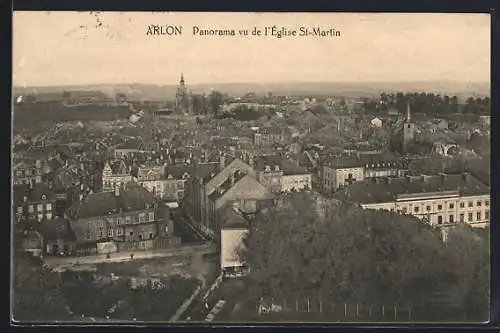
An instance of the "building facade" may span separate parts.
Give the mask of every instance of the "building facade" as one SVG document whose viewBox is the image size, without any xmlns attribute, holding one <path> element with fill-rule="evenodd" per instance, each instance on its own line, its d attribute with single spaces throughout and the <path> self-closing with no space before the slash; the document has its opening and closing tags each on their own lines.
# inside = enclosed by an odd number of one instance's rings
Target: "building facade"
<svg viewBox="0 0 500 333">
<path fill-rule="evenodd" d="M 346 200 L 360 204 L 365 209 L 380 209 L 412 215 L 434 226 L 442 227 L 451 226 L 457 223 L 467 223 L 474 227 L 484 227 L 490 224 L 490 190 L 488 186 L 482 183 L 470 174 L 454 175 L 441 174 L 434 176 L 423 175 L 419 176 L 409 176 L 400 178 L 374 179 L 351 185 L 341 196 Z"/>
<path fill-rule="evenodd" d="M 132 170 L 125 165 L 124 161 L 120 161 L 114 164 L 112 169 L 111 164 L 106 163 L 103 169 L 102 176 L 102 192 L 112 192 L 118 187 L 122 187 L 133 180 L 132 176 L 130 172 Z"/>
</svg>

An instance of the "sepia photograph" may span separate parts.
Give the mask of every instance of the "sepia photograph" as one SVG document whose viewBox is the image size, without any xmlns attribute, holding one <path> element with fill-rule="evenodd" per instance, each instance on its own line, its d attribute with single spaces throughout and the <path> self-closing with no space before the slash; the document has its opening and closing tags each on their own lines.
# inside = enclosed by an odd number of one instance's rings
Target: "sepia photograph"
<svg viewBox="0 0 500 333">
<path fill-rule="evenodd" d="M 487 323 L 490 319 L 490 106 L 490 14 L 473 13 L 293 13 L 13 11 L 13 49 L 11 167 L 11 323 L 143 324 L 152 323 L 215 325 L 219 324 L 298 323 L 355 324 Z"/>
</svg>

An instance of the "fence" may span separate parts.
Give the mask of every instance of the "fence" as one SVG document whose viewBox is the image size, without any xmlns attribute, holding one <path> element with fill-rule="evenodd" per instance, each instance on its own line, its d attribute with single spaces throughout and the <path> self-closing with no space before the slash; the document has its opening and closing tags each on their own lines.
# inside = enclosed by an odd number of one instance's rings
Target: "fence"
<svg viewBox="0 0 500 333">
<path fill-rule="evenodd" d="M 272 316 L 278 314 L 285 316 L 289 315 L 295 318 L 306 317 L 314 318 L 319 320 L 324 319 L 337 321 L 386 322 L 406 322 L 414 320 L 414 314 L 411 306 L 394 304 L 356 303 L 337 303 L 315 298 L 263 298 L 257 301 L 257 313 L 261 316 Z"/>
<path fill-rule="evenodd" d="M 164 249 L 172 247 L 181 243 L 181 239 L 178 237 L 172 237 L 170 238 L 166 238 L 145 240 L 141 241 L 131 242 L 118 242 L 117 245 L 118 251 L 144 250 L 149 250 Z"/>
</svg>

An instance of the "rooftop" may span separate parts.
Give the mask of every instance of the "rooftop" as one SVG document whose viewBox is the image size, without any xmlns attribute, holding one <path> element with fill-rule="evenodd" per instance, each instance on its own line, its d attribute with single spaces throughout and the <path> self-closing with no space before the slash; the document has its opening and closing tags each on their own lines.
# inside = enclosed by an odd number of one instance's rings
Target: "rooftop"
<svg viewBox="0 0 500 333">
<path fill-rule="evenodd" d="M 238 208 L 229 206 L 224 209 L 219 217 L 221 224 L 223 228 L 248 228 L 248 223 L 247 219 L 243 215 L 243 214 Z"/>
<path fill-rule="evenodd" d="M 51 200 L 54 198 L 54 194 L 52 190 L 49 186 L 44 183 L 34 183 L 32 187 L 28 184 L 19 184 L 13 185 L 13 202 L 17 204 L 23 202 L 25 197 L 27 198 L 27 202 L 33 202 L 45 200 Z"/>
<path fill-rule="evenodd" d="M 124 212 L 137 211 L 152 208 L 155 206 L 156 202 L 154 196 L 143 187 L 133 184 L 127 184 L 126 188 L 120 189 L 118 197 L 115 192 L 106 192 L 94 193 L 87 196 L 84 201 L 75 203 L 70 209 L 70 214 L 74 220 L 92 217 L 103 216 L 110 214 L 115 214 L 119 212 Z"/>
<path fill-rule="evenodd" d="M 375 179 L 367 179 L 354 183 L 345 189 L 345 191 L 337 193 L 335 197 L 340 200 L 355 202 L 364 204 L 390 202 L 395 201 L 398 195 L 402 195 L 432 193 L 450 191 L 457 191 L 461 196 L 482 195 L 490 193 L 490 188 L 481 182 L 476 178 L 469 174 L 442 174 L 440 175 L 427 175 L 397 178 Z"/>
</svg>

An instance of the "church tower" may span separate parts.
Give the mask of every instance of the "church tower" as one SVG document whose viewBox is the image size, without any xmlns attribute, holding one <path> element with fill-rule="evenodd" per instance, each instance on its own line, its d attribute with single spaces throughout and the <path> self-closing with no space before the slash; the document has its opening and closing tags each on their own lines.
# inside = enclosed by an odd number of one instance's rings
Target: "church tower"
<svg viewBox="0 0 500 333">
<path fill-rule="evenodd" d="M 414 143 L 415 135 L 415 126 L 416 125 L 411 122 L 411 115 L 410 104 L 408 101 L 407 108 L 407 116 L 406 120 L 403 125 L 403 152 L 407 152 L 409 146 L 413 141 Z"/>
<path fill-rule="evenodd" d="M 188 92 L 186 87 L 184 78 L 183 73 L 181 73 L 181 77 L 179 83 L 179 85 L 177 89 L 175 101 L 175 108 L 176 112 L 181 113 L 190 113 L 190 101 Z"/>
</svg>

